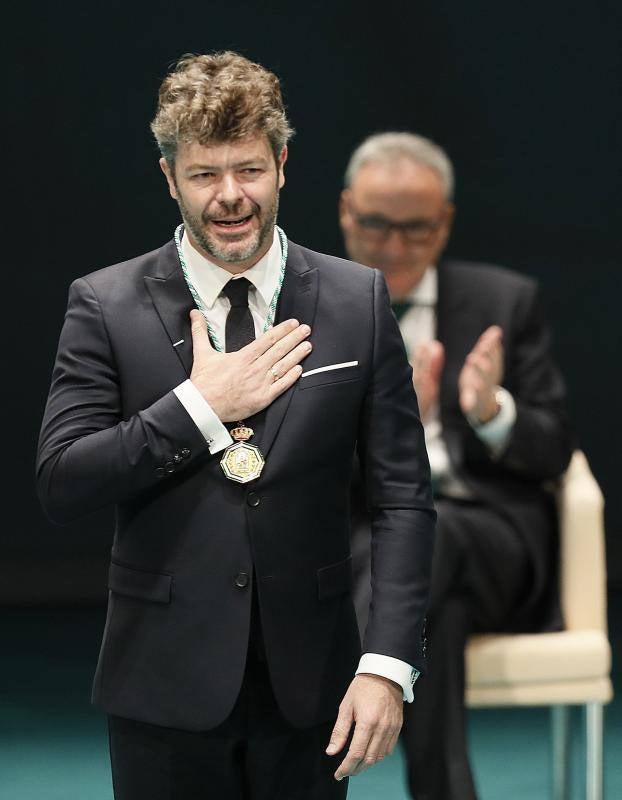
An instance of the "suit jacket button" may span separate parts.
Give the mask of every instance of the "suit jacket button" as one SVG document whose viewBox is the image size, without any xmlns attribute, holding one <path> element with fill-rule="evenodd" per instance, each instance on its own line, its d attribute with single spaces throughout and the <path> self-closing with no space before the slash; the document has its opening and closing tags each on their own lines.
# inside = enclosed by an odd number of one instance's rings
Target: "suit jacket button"
<svg viewBox="0 0 622 800">
<path fill-rule="evenodd" d="M 174 472 L 175 468 L 175 466 L 172 461 L 169 461 L 165 463 L 165 471 L 170 474 Z"/>
<path fill-rule="evenodd" d="M 249 577 L 248 573 L 240 572 L 236 577 L 235 582 L 235 586 L 240 589 L 244 588 L 248 585 Z"/>
<path fill-rule="evenodd" d="M 166 474 L 165 470 L 163 467 L 160 467 L 156 468 L 155 472 L 158 477 L 164 477 Z"/>
<path fill-rule="evenodd" d="M 182 458 L 186 458 L 190 457 L 191 453 L 190 449 L 186 448 L 184 448 L 180 451 Z"/>
<path fill-rule="evenodd" d="M 248 505 L 255 508 L 259 506 L 261 502 L 261 498 L 254 492 L 250 492 L 247 497 L 247 501 Z"/>
</svg>

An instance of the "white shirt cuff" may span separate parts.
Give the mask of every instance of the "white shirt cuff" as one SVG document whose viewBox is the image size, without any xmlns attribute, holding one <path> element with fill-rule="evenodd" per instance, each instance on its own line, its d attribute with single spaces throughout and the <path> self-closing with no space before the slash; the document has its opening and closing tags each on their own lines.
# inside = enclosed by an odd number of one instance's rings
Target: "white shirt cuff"
<svg viewBox="0 0 622 800">
<path fill-rule="evenodd" d="M 393 657 L 389 656 L 371 653 L 366 653 L 361 656 L 358 667 L 355 674 L 365 673 L 378 675 L 384 677 L 393 681 L 401 686 L 403 690 L 403 700 L 410 703 L 413 701 L 413 687 L 415 682 L 419 675 L 419 671 L 407 663 Z"/>
<path fill-rule="evenodd" d="M 228 431 L 194 384 L 189 379 L 174 388 L 174 392 L 206 440 L 211 454 L 217 453 L 230 445 L 233 441 Z"/>
<path fill-rule="evenodd" d="M 479 423 L 467 417 L 477 436 L 487 445 L 493 456 L 500 456 L 508 443 L 516 420 L 516 404 L 511 394 L 502 387 L 497 387 L 496 392 L 499 409 L 496 415 L 486 423 Z"/>
</svg>

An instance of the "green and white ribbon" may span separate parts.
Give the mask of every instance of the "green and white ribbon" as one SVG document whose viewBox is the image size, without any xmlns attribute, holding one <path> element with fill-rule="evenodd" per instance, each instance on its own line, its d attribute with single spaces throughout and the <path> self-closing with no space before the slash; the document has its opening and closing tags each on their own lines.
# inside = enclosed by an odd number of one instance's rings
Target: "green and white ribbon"
<svg viewBox="0 0 622 800">
<path fill-rule="evenodd" d="M 174 238 L 180 263 L 185 281 L 197 307 L 203 315 L 206 321 L 208 333 L 215 349 L 219 352 L 224 352 L 224 348 L 219 341 L 209 320 L 203 303 L 195 287 L 190 278 L 188 270 L 182 251 L 181 243 L 182 239 L 183 226 L 181 223 L 175 230 Z M 284 232 L 279 226 L 275 226 L 281 244 L 281 259 L 278 283 L 268 308 L 268 312 L 263 332 L 267 331 L 274 323 L 278 301 L 284 278 L 288 251 L 288 241 Z"/>
</svg>

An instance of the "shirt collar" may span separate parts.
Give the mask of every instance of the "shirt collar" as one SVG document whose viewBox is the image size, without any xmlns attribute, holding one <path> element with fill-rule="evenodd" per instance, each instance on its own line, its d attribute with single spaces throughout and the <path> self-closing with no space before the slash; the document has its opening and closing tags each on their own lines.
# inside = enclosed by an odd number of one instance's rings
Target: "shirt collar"
<svg viewBox="0 0 622 800">
<path fill-rule="evenodd" d="M 200 253 L 191 243 L 184 228 L 181 244 L 182 254 L 192 282 L 206 309 L 212 309 L 225 284 L 233 277 L 231 273 L 215 264 Z M 267 307 L 270 305 L 279 280 L 282 254 L 280 238 L 275 229 L 272 244 L 267 253 L 254 265 L 240 275 L 248 279 L 256 289 Z"/>
<path fill-rule="evenodd" d="M 423 306 L 435 306 L 437 302 L 438 292 L 438 276 L 436 267 L 433 265 L 429 265 L 419 283 L 409 293 L 408 298 L 414 305 Z"/>
</svg>

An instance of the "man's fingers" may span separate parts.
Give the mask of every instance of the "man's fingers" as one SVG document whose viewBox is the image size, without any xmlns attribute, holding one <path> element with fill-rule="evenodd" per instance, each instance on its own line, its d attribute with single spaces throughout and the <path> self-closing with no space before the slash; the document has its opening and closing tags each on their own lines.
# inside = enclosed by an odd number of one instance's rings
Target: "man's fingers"
<svg viewBox="0 0 622 800">
<path fill-rule="evenodd" d="M 389 739 L 387 750 L 387 755 L 391 755 L 394 751 L 394 750 L 397 745 L 401 728 L 398 728 L 392 735 Z"/>
<path fill-rule="evenodd" d="M 326 749 L 327 755 L 334 755 L 342 750 L 348 738 L 353 720 L 351 709 L 347 708 L 346 710 L 340 710 L 337 720 L 332 731 L 329 743 Z"/>
<path fill-rule="evenodd" d="M 495 342 L 475 347 L 470 353 L 469 357 L 476 357 L 485 358 L 490 361 L 490 363 L 497 365 L 502 362 L 503 354 L 503 347 L 500 341 L 495 341 Z"/>
<path fill-rule="evenodd" d="M 295 366 L 299 364 L 304 358 L 310 354 L 312 347 L 311 342 L 305 341 L 298 345 L 279 361 L 269 368 L 268 373 L 276 380 L 287 373 Z"/>
<path fill-rule="evenodd" d="M 486 390 L 487 387 L 490 388 L 490 382 L 475 365 L 467 364 L 464 368 L 459 380 L 459 391 L 471 390 L 477 395 Z"/>
<path fill-rule="evenodd" d="M 421 343 L 415 350 L 413 361 L 413 370 L 418 374 L 429 373 L 435 380 L 439 377 L 442 370 L 444 359 L 444 347 L 439 341 L 433 340 L 432 341 Z"/>
<path fill-rule="evenodd" d="M 502 327 L 495 325 L 489 327 L 481 334 L 476 343 L 474 349 L 487 349 L 501 344 L 503 336 Z"/>
<path fill-rule="evenodd" d="M 301 327 L 299 322 L 294 319 L 289 319 L 269 329 L 264 333 L 244 348 L 251 356 L 253 361 L 258 359 L 280 341 L 288 334 L 299 329 Z"/>
<path fill-rule="evenodd" d="M 298 363 L 282 376 L 273 380 L 273 382 L 270 387 L 269 403 L 273 402 L 275 399 L 289 389 L 298 379 L 302 373 L 303 369 Z"/>
<path fill-rule="evenodd" d="M 481 353 L 471 352 L 467 358 L 467 365 L 474 370 L 484 379 L 491 377 L 496 369 L 491 356 L 486 352 Z"/>
<path fill-rule="evenodd" d="M 359 774 L 380 761 L 387 755 L 389 743 L 393 730 L 379 725 L 374 731 L 368 745 L 365 753 L 355 770 L 354 775 Z"/>
<path fill-rule="evenodd" d="M 402 693 L 401 688 L 384 678 L 371 675 L 357 675 L 351 684 L 346 695 L 347 705 L 340 707 L 340 717 L 336 726 L 338 728 L 343 717 L 342 710 L 347 709 L 348 729 L 356 721 L 351 742 L 345 756 L 333 776 L 338 780 L 351 775 L 355 775 L 381 760 L 389 751 L 400 729 L 402 720 Z M 336 752 L 330 748 L 326 751 L 329 755 Z M 345 725 L 340 732 L 345 731 Z"/>
<path fill-rule="evenodd" d="M 206 320 L 202 313 L 198 309 L 193 309 L 190 313 L 191 329 L 194 359 L 197 360 L 197 356 L 199 356 L 207 351 L 214 351 L 208 333 Z"/>
<path fill-rule="evenodd" d="M 265 351 L 260 356 L 256 358 L 255 365 L 259 370 L 267 372 L 296 348 L 307 339 L 310 334 L 310 329 L 308 325 L 302 324 L 287 332 Z M 302 354 L 307 354 L 310 350 L 305 353 L 303 349 Z"/>
<path fill-rule="evenodd" d="M 336 771 L 334 777 L 339 780 L 350 775 L 356 774 L 357 770 L 362 766 L 373 731 L 372 727 L 357 721 L 353 737 L 346 756 Z"/>
</svg>

